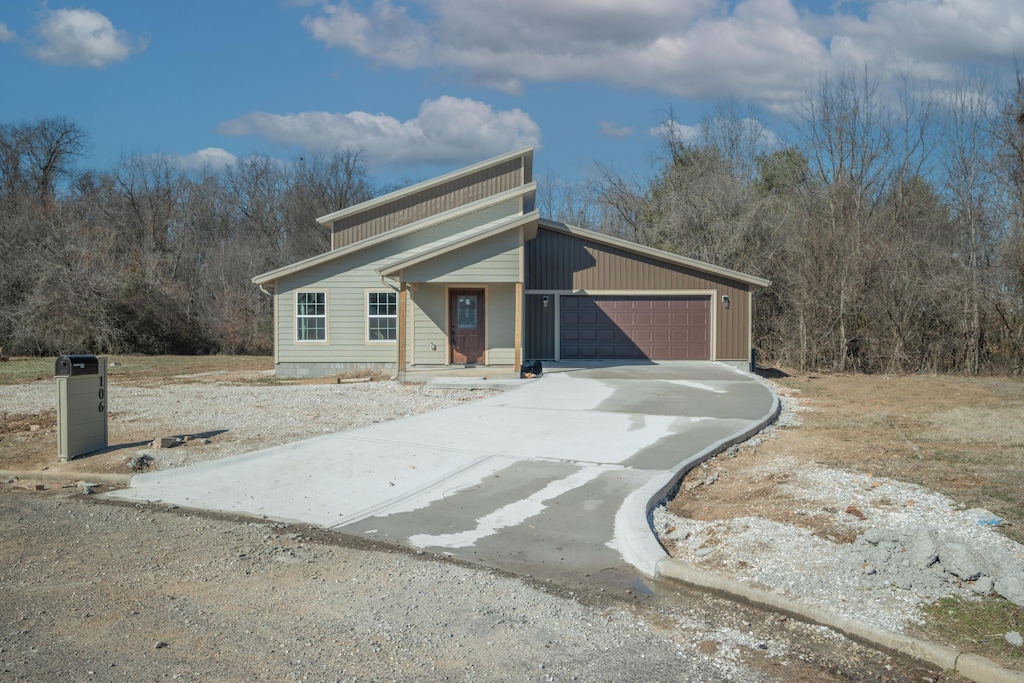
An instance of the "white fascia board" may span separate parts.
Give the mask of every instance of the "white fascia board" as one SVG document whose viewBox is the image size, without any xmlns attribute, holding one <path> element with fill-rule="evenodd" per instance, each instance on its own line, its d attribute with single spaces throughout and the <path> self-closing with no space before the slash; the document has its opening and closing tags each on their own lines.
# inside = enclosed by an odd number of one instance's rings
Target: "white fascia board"
<svg viewBox="0 0 1024 683">
<path fill-rule="evenodd" d="M 256 284 L 263 284 L 277 279 L 361 250 L 382 243 L 485 209 L 489 207 L 536 191 L 536 183 L 528 184 L 464 205 L 380 234 L 341 248 L 328 251 L 323 253 L 253 277 L 251 281 Z"/>
<path fill-rule="evenodd" d="M 403 269 L 431 260 L 458 250 L 483 240 L 519 227 L 539 219 L 537 210 L 526 214 L 507 219 L 496 225 L 471 233 L 447 243 L 442 243 L 421 253 L 415 254 L 385 267 L 377 270 L 378 274 L 389 276 Z"/>
<path fill-rule="evenodd" d="M 533 155 L 533 146 L 528 146 L 495 157 L 407 187 L 353 206 L 342 209 L 318 218 L 317 222 L 323 225 L 328 225 L 344 217 L 383 205 L 426 189 L 446 183 L 459 177 L 477 172 L 485 168 L 502 163 L 521 156 Z"/>
</svg>

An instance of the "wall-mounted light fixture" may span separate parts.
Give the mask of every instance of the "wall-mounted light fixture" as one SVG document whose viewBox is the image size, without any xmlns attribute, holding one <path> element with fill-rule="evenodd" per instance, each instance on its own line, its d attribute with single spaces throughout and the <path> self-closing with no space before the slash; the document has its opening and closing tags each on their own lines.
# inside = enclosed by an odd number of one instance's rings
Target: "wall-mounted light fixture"
<svg viewBox="0 0 1024 683">
<path fill-rule="evenodd" d="M 549 302 L 549 296 L 544 295 L 542 298 L 543 307 L 547 309 Z"/>
<path fill-rule="evenodd" d="M 722 295 L 722 300 L 724 308 L 728 310 L 730 307 L 730 299 L 728 295 Z"/>
</svg>

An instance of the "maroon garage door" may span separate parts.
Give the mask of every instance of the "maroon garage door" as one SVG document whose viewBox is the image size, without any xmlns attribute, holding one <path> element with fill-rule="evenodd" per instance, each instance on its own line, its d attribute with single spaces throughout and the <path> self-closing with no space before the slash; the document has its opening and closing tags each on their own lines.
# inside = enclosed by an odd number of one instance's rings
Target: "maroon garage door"
<svg viewBox="0 0 1024 683">
<path fill-rule="evenodd" d="M 654 297 L 612 296 L 573 296 L 560 297 L 560 358 L 565 359 L 640 359 L 663 360 L 710 360 L 710 298 L 697 296 Z"/>
</svg>

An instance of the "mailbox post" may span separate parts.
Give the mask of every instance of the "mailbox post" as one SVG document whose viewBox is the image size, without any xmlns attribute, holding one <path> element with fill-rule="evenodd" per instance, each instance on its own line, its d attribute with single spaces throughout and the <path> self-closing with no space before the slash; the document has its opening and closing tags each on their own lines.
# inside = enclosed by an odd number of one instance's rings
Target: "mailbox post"
<svg viewBox="0 0 1024 683">
<path fill-rule="evenodd" d="M 55 364 L 55 375 L 57 391 L 58 454 L 61 462 L 66 462 L 77 456 L 105 449 L 108 445 L 107 400 L 107 358 L 101 356 L 79 355 L 58 357 Z"/>
</svg>

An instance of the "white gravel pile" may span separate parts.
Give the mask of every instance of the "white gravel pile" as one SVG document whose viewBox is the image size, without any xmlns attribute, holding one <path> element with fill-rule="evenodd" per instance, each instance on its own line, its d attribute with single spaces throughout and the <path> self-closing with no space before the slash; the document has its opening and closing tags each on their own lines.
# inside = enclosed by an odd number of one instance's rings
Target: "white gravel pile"
<svg viewBox="0 0 1024 683">
<path fill-rule="evenodd" d="M 700 567 L 725 572 L 739 580 L 800 599 L 805 602 L 885 631 L 899 632 L 921 620 L 921 606 L 947 596 L 976 597 L 994 592 L 1018 604 L 1024 604 L 1024 546 L 1000 534 L 993 525 L 998 519 L 983 509 L 963 510 L 953 499 L 913 484 L 781 458 L 759 464 L 745 474 L 753 480 L 775 480 L 780 491 L 795 500 L 793 514 L 823 520 L 829 528 L 841 529 L 858 538 L 850 544 L 812 534 L 812 529 L 753 516 L 709 521 L 678 518 L 659 506 L 653 515 L 656 532 L 674 556 Z M 797 402 L 783 398 L 783 411 L 777 425 L 799 425 Z"/>
</svg>

